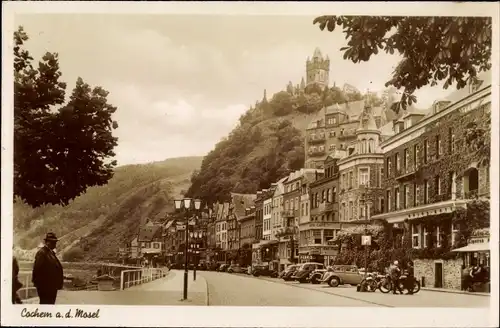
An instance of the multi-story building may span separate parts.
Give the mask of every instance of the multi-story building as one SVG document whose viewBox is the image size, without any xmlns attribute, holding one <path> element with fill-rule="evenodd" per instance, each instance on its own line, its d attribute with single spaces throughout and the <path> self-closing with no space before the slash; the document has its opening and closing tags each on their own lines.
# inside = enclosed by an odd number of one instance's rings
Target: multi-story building
<svg viewBox="0 0 500 328">
<path fill-rule="evenodd" d="M 285 177 L 276 182 L 274 187 L 274 191 L 272 199 L 272 205 L 271 228 L 271 240 L 277 240 L 276 236 L 279 231 L 282 227 L 283 221 L 281 215 L 283 211 L 283 204 L 284 184 L 289 177 Z"/>
<path fill-rule="evenodd" d="M 377 126 L 372 111 L 371 107 L 367 104 L 359 119 L 359 126 L 356 132 L 356 141 L 347 149 L 344 157 L 338 161 L 340 182 L 339 185 L 339 207 L 340 221 L 345 222 L 360 220 L 367 220 L 374 211 L 380 211 L 383 206 L 383 192 L 382 185 L 384 161 L 384 156 L 380 147 L 381 137 L 382 133 Z"/>
<path fill-rule="evenodd" d="M 273 213 L 272 209 L 273 205 L 273 193 L 265 193 L 266 198 L 264 199 L 263 204 L 263 239 L 266 240 L 271 240 L 272 234 L 272 221 Z"/>
<path fill-rule="evenodd" d="M 454 223 L 459 211 L 467 210 L 472 199 L 489 198 L 489 166 L 478 160 L 476 149 L 467 142 L 467 130 L 475 126 L 482 128 L 484 123 L 489 121 L 491 113 L 491 76 L 489 72 L 480 78 L 480 82 L 452 93 L 446 100 L 436 102 L 428 114 L 424 116 L 409 112 L 394 123 L 394 136 L 382 142 L 381 147 L 384 153 L 385 165 L 385 178 L 383 182 L 385 193 L 385 206 L 382 214 L 375 215 L 373 219 L 382 219 L 393 225 L 398 247 L 402 244 L 418 250 L 446 250 L 455 248 L 461 240 L 457 237 L 464 227 Z M 463 259 L 448 259 L 422 256 L 415 260 L 415 276 L 419 279 L 424 278 L 427 286 L 451 288 L 460 288 L 460 273 Z M 470 257 L 475 258 L 489 267 L 489 244 L 484 243 L 484 247 L 469 250 Z M 460 249 L 466 253 L 468 249 Z"/>
<path fill-rule="evenodd" d="M 303 169 L 290 173 L 287 180 L 284 183 L 284 192 L 283 197 L 284 205 L 281 217 L 282 219 L 282 228 L 278 236 L 280 241 L 279 248 L 280 269 L 284 269 L 285 266 L 297 262 L 299 254 L 298 243 L 299 231 L 298 227 L 301 214 L 300 209 L 301 198 L 303 191 L 303 185 L 310 182 L 314 181 L 318 173 L 322 173 L 322 170 L 314 169 L 304 169 Z"/>
<path fill-rule="evenodd" d="M 306 130 L 305 145 L 306 152 L 305 163 L 305 168 L 321 168 L 328 154 L 332 153 L 336 150 L 346 150 L 351 143 L 356 140 L 356 130 L 359 125 L 359 116 L 362 112 L 365 105 L 365 100 L 350 102 L 343 104 L 337 104 L 321 109 L 312 120 Z M 382 117 L 383 113 L 382 108 L 375 109 L 379 124 L 383 124 L 386 120 Z"/>
<path fill-rule="evenodd" d="M 227 233 L 228 235 L 227 219 L 229 208 L 229 203 L 224 202 L 218 205 L 215 224 L 216 228 L 216 242 L 217 248 L 221 250 L 217 255 L 217 259 L 219 262 L 227 260 L 227 255 L 226 253 L 228 249 L 228 238 Z"/>
<path fill-rule="evenodd" d="M 342 228 L 339 218 L 338 211 L 338 167 L 337 163 L 346 153 L 342 151 L 335 151 L 325 159 L 323 172 L 316 174 L 316 178 L 305 187 L 309 189 L 310 207 L 310 212 L 303 215 L 299 226 L 300 234 L 300 256 L 301 262 L 306 262 L 311 261 L 323 263 L 327 266 L 333 261 L 338 249 L 329 243 Z"/>
<path fill-rule="evenodd" d="M 272 184 L 269 189 L 263 189 L 261 194 L 260 199 L 262 199 L 262 217 L 263 217 L 261 229 L 262 238 L 254 243 L 252 247 L 253 251 L 252 258 L 252 263 L 258 264 L 263 262 L 267 262 L 271 259 L 274 258 L 273 251 L 276 247 L 277 241 L 272 239 L 272 214 L 273 196 L 276 188 L 276 184 Z"/>
<path fill-rule="evenodd" d="M 162 226 L 154 223 L 150 221 L 146 223 L 146 225 L 140 228 L 138 238 L 137 240 L 140 246 L 141 250 L 140 252 L 145 262 L 145 263 L 154 265 L 157 263 L 162 251 L 163 246 L 162 231 Z"/>
<path fill-rule="evenodd" d="M 230 255 L 229 259 L 236 260 L 242 245 L 240 236 L 241 232 L 241 218 L 246 215 L 246 209 L 254 206 L 255 194 L 245 194 L 231 193 L 231 201 L 227 218 L 228 234 L 228 249 L 231 255 Z"/>
<path fill-rule="evenodd" d="M 255 222 L 254 227 L 255 225 L 254 237 L 255 237 L 251 244 L 256 243 L 257 243 L 264 239 L 263 236 L 263 221 L 264 205 L 264 201 L 263 192 L 265 192 L 265 188 L 264 190 L 257 191 L 256 196 L 256 198 L 254 202 L 255 206 Z"/>
<path fill-rule="evenodd" d="M 256 210 L 254 205 L 250 207 L 245 209 L 245 214 L 237 219 L 240 225 L 240 242 L 239 257 L 240 265 L 245 266 L 250 265 L 253 261 L 253 251 L 252 247 L 255 240 L 255 234 Z"/>
<path fill-rule="evenodd" d="M 207 256 L 206 260 L 209 262 L 216 259 L 217 245 L 216 222 L 216 215 L 219 203 L 215 203 L 208 211 L 208 217 L 209 219 L 207 225 L 207 234 L 206 238 L 207 244 Z"/>
</svg>

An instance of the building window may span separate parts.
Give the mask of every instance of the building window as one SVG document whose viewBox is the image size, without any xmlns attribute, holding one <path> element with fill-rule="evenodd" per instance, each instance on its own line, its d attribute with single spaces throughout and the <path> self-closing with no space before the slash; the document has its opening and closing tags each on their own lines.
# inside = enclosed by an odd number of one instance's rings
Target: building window
<svg viewBox="0 0 500 328">
<path fill-rule="evenodd" d="M 423 248 L 427 248 L 429 243 L 428 242 L 428 238 L 429 232 L 428 232 L 426 227 L 424 225 L 422 229 L 423 231 L 423 235 L 422 246 Z"/>
<path fill-rule="evenodd" d="M 366 213 L 365 214 L 365 209 L 366 209 L 364 204 L 361 203 L 363 202 L 359 202 L 360 206 L 359 204 L 359 208 L 360 218 L 363 218 L 364 220 Z"/>
<path fill-rule="evenodd" d="M 313 230 L 313 234 L 314 244 L 322 244 L 321 231 L 322 230 Z"/>
<path fill-rule="evenodd" d="M 430 181 L 426 180 L 424 182 L 424 204 L 428 204 L 429 200 L 429 188 L 430 190 L 429 182 Z"/>
<path fill-rule="evenodd" d="M 332 201 L 331 197 L 332 199 L 331 189 L 327 189 L 326 194 L 326 201 L 329 203 L 333 202 Z"/>
<path fill-rule="evenodd" d="M 454 152 L 455 136 L 452 128 L 449 128 L 448 132 L 449 140 L 449 152 L 450 154 Z"/>
<path fill-rule="evenodd" d="M 379 200 L 379 207 L 380 213 L 384 213 L 384 201 L 383 197 L 380 197 Z"/>
<path fill-rule="evenodd" d="M 409 159 L 409 152 L 407 148 L 404 150 L 404 154 L 403 167 L 405 171 L 408 169 Z"/>
<path fill-rule="evenodd" d="M 397 175 L 400 170 L 400 158 L 399 153 L 396 153 L 395 156 L 396 169 L 397 173 L 396 173 Z"/>
<path fill-rule="evenodd" d="M 353 172 L 351 172 L 353 171 L 349 172 L 349 188 L 353 188 Z"/>
<path fill-rule="evenodd" d="M 391 172 L 392 164 L 391 158 L 387 158 L 387 173 L 389 178 L 391 176 Z"/>
<path fill-rule="evenodd" d="M 332 203 L 335 203 L 336 201 L 336 187 L 333 187 L 332 190 Z"/>
<path fill-rule="evenodd" d="M 404 187 L 404 191 L 403 208 L 405 209 L 409 207 L 410 201 L 410 187 L 409 185 L 405 185 Z"/>
<path fill-rule="evenodd" d="M 455 246 L 456 241 L 459 231 L 459 226 L 458 224 L 452 223 L 451 226 L 451 242 L 452 248 L 454 244 Z"/>
<path fill-rule="evenodd" d="M 324 244 L 328 244 L 327 243 L 330 239 L 334 238 L 334 230 L 332 229 L 326 229 L 323 231 L 324 237 Z"/>
<path fill-rule="evenodd" d="M 418 145 L 414 145 L 414 169 L 416 170 L 418 167 L 419 153 L 419 149 Z"/>
<path fill-rule="evenodd" d="M 420 225 L 412 225 L 412 247 L 415 248 L 420 248 L 420 237 L 421 239 Z"/>
<path fill-rule="evenodd" d="M 369 168 L 360 168 L 359 171 L 359 184 L 368 187 L 370 178 L 369 175 Z"/>
<path fill-rule="evenodd" d="M 435 176 L 435 194 L 437 195 L 441 195 L 441 181 L 439 176 Z"/>
<path fill-rule="evenodd" d="M 341 187 L 344 189 L 348 188 L 347 187 L 346 178 L 346 174 L 342 174 Z"/>
<path fill-rule="evenodd" d="M 349 203 L 349 220 L 352 220 L 354 214 L 353 211 L 354 210 L 353 206 L 353 202 L 351 200 Z"/>
<path fill-rule="evenodd" d="M 439 158 L 441 154 L 441 139 L 439 135 L 437 135 L 436 138 L 436 158 Z"/>
<path fill-rule="evenodd" d="M 387 208 L 387 209 L 389 213 L 392 209 L 391 198 L 392 200 L 391 195 L 391 191 L 389 190 L 386 191 Z"/>
<path fill-rule="evenodd" d="M 419 205 L 420 191 L 420 186 L 416 184 L 414 186 L 414 206 L 418 206 Z"/>
<path fill-rule="evenodd" d="M 400 195 L 399 188 L 395 188 L 395 195 L 394 193 L 395 199 L 395 210 L 399 210 L 400 208 Z"/>
<path fill-rule="evenodd" d="M 305 215 L 307 216 L 308 215 L 309 205 L 310 204 L 306 203 Z"/>
<path fill-rule="evenodd" d="M 382 186 L 383 177 L 384 169 L 382 166 L 379 171 L 378 186 L 377 184 L 378 188 L 379 188 L 383 187 Z"/>
<path fill-rule="evenodd" d="M 341 221 L 345 221 L 346 219 L 346 204 L 344 203 L 342 203 L 342 210 L 340 214 L 340 219 Z"/>
<path fill-rule="evenodd" d="M 424 150 L 423 148 L 424 154 L 424 164 L 427 164 L 428 160 L 429 149 L 428 149 L 429 147 L 428 140 L 424 140 Z"/>
</svg>

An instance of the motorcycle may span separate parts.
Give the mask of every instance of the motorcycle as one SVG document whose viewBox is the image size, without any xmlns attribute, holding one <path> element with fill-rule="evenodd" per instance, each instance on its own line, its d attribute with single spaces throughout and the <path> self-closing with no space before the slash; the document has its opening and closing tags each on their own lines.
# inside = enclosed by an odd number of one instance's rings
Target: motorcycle
<svg viewBox="0 0 500 328">
<path fill-rule="evenodd" d="M 389 275 L 385 275 L 380 278 L 380 280 L 378 284 L 378 289 L 383 293 L 388 293 L 394 290 L 395 287 L 393 282 Z M 405 285 L 405 281 L 408 277 L 405 275 L 401 275 L 398 280 L 397 282 L 402 290 L 407 289 Z M 418 280 L 414 279 L 413 280 L 413 294 L 415 294 L 419 292 L 421 288 L 420 282 Z"/>
<path fill-rule="evenodd" d="M 366 277 L 362 279 L 362 280 L 359 285 L 361 289 L 362 287 L 363 291 L 374 292 L 379 288 L 380 279 L 378 274 L 376 273 L 368 273 Z"/>
</svg>

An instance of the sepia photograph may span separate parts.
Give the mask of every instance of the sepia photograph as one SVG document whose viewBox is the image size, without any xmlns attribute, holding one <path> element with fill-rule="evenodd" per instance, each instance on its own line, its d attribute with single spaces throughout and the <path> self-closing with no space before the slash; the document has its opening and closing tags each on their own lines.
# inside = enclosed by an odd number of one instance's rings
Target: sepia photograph
<svg viewBox="0 0 500 328">
<path fill-rule="evenodd" d="M 416 3 L 370 4 L 358 13 L 336 4 L 291 3 L 287 12 L 281 3 L 138 3 L 78 4 L 30 2 L 4 4 L 3 59 L 2 108 L 2 303 L 15 311 L 2 309 L 2 322 L 18 325 L 172 325 L 184 322 L 186 326 L 248 325 L 290 327 L 362 326 L 404 326 L 421 319 L 419 326 L 438 325 L 497 325 L 498 287 L 498 38 L 498 4 L 463 2 L 431 5 L 428 10 L 414 11 Z"/>
</svg>

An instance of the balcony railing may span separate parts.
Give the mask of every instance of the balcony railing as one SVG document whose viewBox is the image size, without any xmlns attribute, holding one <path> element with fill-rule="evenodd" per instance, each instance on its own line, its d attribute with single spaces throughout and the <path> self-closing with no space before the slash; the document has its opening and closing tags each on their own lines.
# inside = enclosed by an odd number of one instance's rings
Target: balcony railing
<svg viewBox="0 0 500 328">
<path fill-rule="evenodd" d="M 310 156 L 320 156 L 325 154 L 325 149 L 318 149 L 316 150 L 309 150 L 308 153 Z"/>
<path fill-rule="evenodd" d="M 323 143 L 326 139 L 324 134 L 320 134 L 322 135 L 313 135 L 308 138 L 309 145 L 310 144 L 319 143 Z"/>
<path fill-rule="evenodd" d="M 338 140 L 342 140 L 349 139 L 355 137 L 355 134 L 353 133 L 345 133 L 343 134 L 339 134 L 337 137 Z"/>
<path fill-rule="evenodd" d="M 296 216 L 296 214 L 295 210 L 285 210 L 281 211 L 281 216 L 284 218 L 292 218 Z"/>
<path fill-rule="evenodd" d="M 414 167 L 409 167 L 405 168 L 402 168 L 398 170 L 395 171 L 395 179 L 398 180 L 404 180 L 409 179 L 413 177 L 416 171 L 412 168 Z"/>
</svg>

